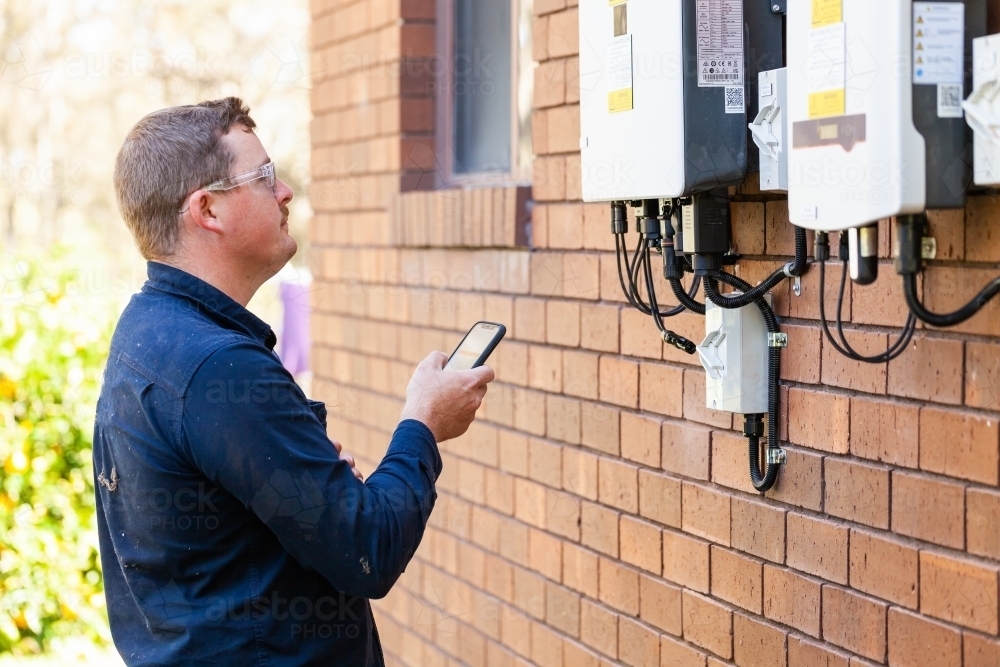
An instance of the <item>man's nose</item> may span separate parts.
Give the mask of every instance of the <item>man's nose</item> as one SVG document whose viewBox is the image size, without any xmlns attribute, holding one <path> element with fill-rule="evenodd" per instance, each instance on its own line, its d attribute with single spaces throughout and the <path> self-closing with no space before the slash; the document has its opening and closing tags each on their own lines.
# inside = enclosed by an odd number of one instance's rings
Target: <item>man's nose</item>
<svg viewBox="0 0 1000 667">
<path fill-rule="evenodd" d="M 275 191 L 274 191 L 276 200 L 278 201 L 279 205 L 285 205 L 293 199 L 294 195 L 293 190 L 284 182 L 279 178 L 276 180 Z"/>
</svg>

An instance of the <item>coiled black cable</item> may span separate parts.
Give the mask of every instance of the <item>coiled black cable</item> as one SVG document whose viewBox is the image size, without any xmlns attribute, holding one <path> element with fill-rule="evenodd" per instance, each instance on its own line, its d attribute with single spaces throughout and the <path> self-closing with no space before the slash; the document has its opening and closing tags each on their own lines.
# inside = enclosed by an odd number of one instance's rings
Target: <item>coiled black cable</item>
<svg viewBox="0 0 1000 667">
<path fill-rule="evenodd" d="M 780 433 L 779 429 L 780 409 L 780 347 L 768 347 L 768 381 L 767 446 L 769 451 L 780 449 Z M 760 455 L 760 443 L 758 435 L 748 435 L 749 469 L 752 484 L 758 492 L 764 493 L 772 488 L 776 481 L 780 464 L 772 462 L 770 457 L 766 458 L 764 471 L 761 470 Z M 732 303 L 732 297 L 725 297 L 719 292 L 717 281 L 727 284 L 745 293 L 750 291 L 751 285 L 736 276 L 722 272 L 716 277 L 710 277 L 705 280 L 704 285 L 706 295 L 711 302 L 722 307 L 721 302 Z M 752 301 L 761 313 L 769 333 L 780 333 L 779 325 L 771 307 L 762 297 Z"/>
<path fill-rule="evenodd" d="M 907 349 L 915 331 L 917 318 L 911 313 L 908 317 L 902 333 L 886 352 L 871 356 L 864 356 L 857 352 L 847 341 L 843 328 L 842 313 L 846 282 L 847 264 L 845 256 L 843 263 L 841 279 L 838 296 L 837 305 L 836 323 L 839 341 L 834 339 L 830 330 L 825 307 L 825 291 L 826 261 L 820 261 L 819 305 L 821 326 L 827 339 L 837 352 L 853 360 L 865 363 L 876 364 L 886 363 L 895 359 L 902 355 Z"/>
<path fill-rule="evenodd" d="M 803 275 L 808 267 L 807 246 L 807 234 L 805 229 L 795 226 L 795 259 L 773 273 L 757 286 L 753 287 L 746 283 L 747 288 L 742 294 L 731 296 L 720 295 L 720 302 L 715 302 L 720 308 L 735 309 L 748 306 L 761 298 L 788 277 L 795 277 Z"/>
<path fill-rule="evenodd" d="M 934 327 L 943 328 L 955 326 L 966 321 L 981 311 L 990 300 L 1000 292 L 1000 277 L 994 279 L 976 295 L 974 299 L 956 311 L 946 314 L 938 314 L 930 311 L 920 302 L 917 292 L 917 281 L 915 273 L 902 275 L 905 300 L 911 312 L 920 320 Z"/>
</svg>

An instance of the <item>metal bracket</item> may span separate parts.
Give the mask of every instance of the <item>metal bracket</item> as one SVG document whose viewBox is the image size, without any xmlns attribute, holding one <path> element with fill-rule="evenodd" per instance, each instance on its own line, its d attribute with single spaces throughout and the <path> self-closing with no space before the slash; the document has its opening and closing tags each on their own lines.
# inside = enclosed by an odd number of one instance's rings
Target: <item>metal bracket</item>
<svg viewBox="0 0 1000 667">
<path fill-rule="evenodd" d="M 788 337 L 786 333 L 774 333 L 768 332 L 768 348 L 783 348 L 788 346 Z"/>
<path fill-rule="evenodd" d="M 787 13 L 787 0 L 768 0 L 771 7 L 771 11 L 776 14 L 780 13 L 782 14 Z"/>
<path fill-rule="evenodd" d="M 921 240 L 921 257 L 926 260 L 932 260 L 936 259 L 937 249 L 936 239 L 933 237 L 923 237 Z"/>
<path fill-rule="evenodd" d="M 767 451 L 767 463 L 770 465 L 784 465 L 787 461 L 787 456 L 785 450 L 779 448 L 775 449 L 769 448 Z"/>
<path fill-rule="evenodd" d="M 793 282 L 792 289 L 793 293 L 796 297 L 800 297 L 802 293 L 802 284 L 801 277 L 795 276 Z"/>
</svg>

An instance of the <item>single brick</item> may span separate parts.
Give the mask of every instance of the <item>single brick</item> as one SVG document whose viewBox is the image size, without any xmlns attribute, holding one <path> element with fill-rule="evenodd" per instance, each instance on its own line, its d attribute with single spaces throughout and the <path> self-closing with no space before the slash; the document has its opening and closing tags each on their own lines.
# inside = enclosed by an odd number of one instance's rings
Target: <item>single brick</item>
<svg viewBox="0 0 1000 667">
<path fill-rule="evenodd" d="M 964 355 L 962 342 L 917 335 L 913 339 L 906 353 L 889 363 L 888 388 L 891 395 L 956 405 L 960 404 L 962 399 L 962 371 Z"/>
<path fill-rule="evenodd" d="M 922 551 L 920 555 L 920 611 L 925 614 L 966 627 L 995 635 L 998 631 L 998 577 L 996 567 L 982 565 L 968 560 Z"/>
<path fill-rule="evenodd" d="M 732 551 L 713 545 L 711 549 L 711 593 L 715 597 L 757 614 L 762 613 L 763 567 L 761 562 Z"/>
<path fill-rule="evenodd" d="M 601 457 L 598 463 L 598 478 L 599 498 L 601 502 L 627 512 L 638 513 L 638 467 L 617 460 Z"/>
<path fill-rule="evenodd" d="M 619 611 L 632 615 L 637 615 L 639 611 L 639 601 L 638 572 L 612 559 L 601 557 L 599 563 L 599 596 L 601 601 Z"/>
<path fill-rule="evenodd" d="M 821 592 L 820 583 L 789 570 L 765 564 L 763 576 L 764 584 L 764 617 L 791 626 L 813 637 L 820 637 L 820 614 Z"/>
<path fill-rule="evenodd" d="M 619 516 L 618 512 L 594 503 L 583 502 L 581 506 L 581 543 L 595 550 L 613 557 L 617 557 L 619 552 L 619 537 L 618 532 Z"/>
<path fill-rule="evenodd" d="M 600 400 L 606 402 L 625 407 L 636 408 L 638 400 L 638 364 L 630 361 L 609 356 L 602 356 L 599 363 L 599 390 Z"/>
<path fill-rule="evenodd" d="M 733 548 L 780 564 L 785 561 L 785 511 L 780 508 L 757 502 L 748 501 L 738 497 L 731 500 L 731 540 Z"/>
<path fill-rule="evenodd" d="M 963 643 L 964 667 L 995 667 L 1000 664 L 1000 643 L 969 632 L 963 632 Z"/>
<path fill-rule="evenodd" d="M 787 640 L 788 636 L 785 632 L 767 623 L 740 613 L 735 613 L 733 620 L 734 661 L 740 667 L 786 667 Z"/>
<path fill-rule="evenodd" d="M 965 404 L 972 407 L 996 411 L 1000 409 L 1000 345 L 968 341 L 966 345 L 965 372 Z"/>
<path fill-rule="evenodd" d="M 620 454 L 620 413 L 618 409 L 605 406 L 596 403 L 582 402 L 581 407 L 581 441 L 583 445 L 616 456 Z"/>
<path fill-rule="evenodd" d="M 791 325 L 782 323 L 782 331 L 788 335 L 788 347 L 781 349 L 781 375 L 782 379 L 809 384 L 818 384 L 820 380 L 820 366 L 817 362 L 821 357 L 821 341 L 822 333 L 819 327 L 814 326 Z"/>
<path fill-rule="evenodd" d="M 886 648 L 886 617 L 887 605 L 885 604 L 834 586 L 824 585 L 822 597 L 823 637 L 827 641 L 858 654 L 879 662 L 884 660 Z"/>
<path fill-rule="evenodd" d="M 709 593 L 709 580 L 710 564 L 709 547 L 708 543 L 666 529 L 663 533 L 663 576 L 666 580 L 703 593 Z"/>
<path fill-rule="evenodd" d="M 594 400 L 598 399 L 598 369 L 599 355 L 589 352 L 582 351 L 564 350 L 562 355 L 563 361 L 562 375 L 563 379 L 563 392 L 570 396 Z"/>
<path fill-rule="evenodd" d="M 683 412 L 683 370 L 660 363 L 641 363 L 640 368 L 639 390 L 640 394 L 640 409 L 668 416 L 681 417 Z"/>
<path fill-rule="evenodd" d="M 654 327 L 649 326 L 649 316 L 630 308 L 622 311 L 620 319 L 620 329 L 621 353 L 628 356 L 659 360 L 662 358 L 663 341 Z"/>
<path fill-rule="evenodd" d="M 562 488 L 578 496 L 591 500 L 596 500 L 598 494 L 597 475 L 598 457 L 588 452 L 572 448 L 562 448 Z"/>
<path fill-rule="evenodd" d="M 639 474 L 639 514 L 644 517 L 668 526 L 676 528 L 681 528 L 681 482 L 661 473 L 640 469 Z"/>
<path fill-rule="evenodd" d="M 583 598 L 581 605 L 581 626 L 580 639 L 584 644 L 593 648 L 608 656 L 617 657 L 617 630 L 618 616 L 593 602 Z"/>
<path fill-rule="evenodd" d="M 660 529 L 651 524 L 627 515 L 622 515 L 620 519 L 620 557 L 625 562 L 655 574 L 660 574 L 662 570 L 661 537 Z"/>
<path fill-rule="evenodd" d="M 621 416 L 621 452 L 623 457 L 632 461 L 656 468 L 660 467 L 661 443 L 660 420 L 624 412 Z"/>
<path fill-rule="evenodd" d="M 639 575 L 639 588 L 640 606 L 639 617 L 643 620 L 660 629 L 676 636 L 680 636 L 682 632 L 682 589 L 664 582 L 657 577 L 653 577 L 646 575 Z"/>
<path fill-rule="evenodd" d="M 546 594 L 546 623 L 567 634 L 574 637 L 579 637 L 580 605 L 581 599 L 580 595 L 566 588 L 547 581 L 545 586 Z"/>
<path fill-rule="evenodd" d="M 706 656 L 701 652 L 683 643 L 668 636 L 661 636 L 660 667 L 705 667 L 706 661 Z"/>
<path fill-rule="evenodd" d="M 848 583 L 848 530 L 845 526 L 829 521 L 790 512 L 787 516 L 787 564 L 799 570 L 827 580 L 843 584 Z"/>
<path fill-rule="evenodd" d="M 852 397 L 851 402 L 851 429 L 850 446 L 852 454 L 870 460 L 912 468 L 916 468 L 918 464 L 918 445 L 919 409 L 912 406 L 861 397 Z"/>
<path fill-rule="evenodd" d="M 862 464 L 852 461 L 828 458 L 825 462 L 825 496 L 824 507 L 829 514 L 875 527 L 889 528 L 889 470 L 878 467 Z"/>
<path fill-rule="evenodd" d="M 722 605 L 701 595 L 685 590 L 683 594 L 683 632 L 686 640 L 727 660 L 732 657 L 732 612 Z"/>
<path fill-rule="evenodd" d="M 648 665 L 657 665 L 659 661 L 659 650 L 660 646 L 659 635 L 632 619 L 622 616 L 619 620 L 619 660 L 625 664 L 634 667 L 644 667 Z"/>
<path fill-rule="evenodd" d="M 817 511 L 822 510 L 823 488 L 822 456 L 809 451 L 786 447 L 787 461 L 780 472 L 777 483 L 767 495 L 775 500 Z"/>
<path fill-rule="evenodd" d="M 788 667 L 849 667 L 850 656 L 827 646 L 822 645 L 790 635 L 788 643 Z"/>
<path fill-rule="evenodd" d="M 756 494 L 757 492 L 753 486 L 748 471 L 748 446 L 747 439 L 741 434 L 730 432 L 716 431 L 712 433 L 711 441 L 712 481 L 717 484 L 742 491 L 746 493 Z"/>
<path fill-rule="evenodd" d="M 710 431 L 706 428 L 694 425 L 665 422 L 662 426 L 662 446 L 661 465 L 664 469 L 679 475 L 696 479 L 707 480 L 709 475 L 709 451 Z"/>
<path fill-rule="evenodd" d="M 892 530 L 900 534 L 925 540 L 953 548 L 962 549 L 964 541 L 964 489 L 961 485 L 912 474 L 897 472 L 892 475 Z"/>
<path fill-rule="evenodd" d="M 855 529 L 850 532 L 850 585 L 854 588 L 869 594 L 913 609 L 917 609 L 919 558 L 918 551 L 898 541 L 869 532 Z"/>
<path fill-rule="evenodd" d="M 849 425 L 850 399 L 844 396 L 832 395 L 827 392 L 797 388 L 791 388 L 788 393 L 788 437 L 791 442 L 811 448 L 829 452 L 844 454 L 849 451 Z"/>
<path fill-rule="evenodd" d="M 962 637 L 960 632 L 947 626 L 906 611 L 892 608 L 888 616 L 888 659 L 890 665 L 902 667 L 962 667 Z"/>
<path fill-rule="evenodd" d="M 1000 507 L 1000 496 L 997 492 L 969 487 L 966 492 L 967 548 L 970 553 L 985 556 L 995 559 L 1000 559 Z"/>
<path fill-rule="evenodd" d="M 583 304 L 581 308 L 581 346 L 591 350 L 616 353 L 619 351 L 619 316 L 620 308 L 616 306 Z"/>
<path fill-rule="evenodd" d="M 924 407 L 920 413 L 920 469 L 996 486 L 1000 478 L 1000 424 L 997 420 L 960 412 Z"/>
<path fill-rule="evenodd" d="M 549 343 L 570 347 L 578 347 L 580 342 L 580 307 L 578 303 L 555 300 L 546 303 L 547 324 L 546 322 L 547 339 Z"/>
<path fill-rule="evenodd" d="M 598 598 L 598 556 L 587 550 L 567 542 L 563 547 L 562 558 L 563 558 L 562 583 L 572 589 L 592 598 Z"/>
<path fill-rule="evenodd" d="M 682 486 L 682 523 L 684 531 L 727 546 L 730 544 L 730 496 L 710 488 L 684 482 Z"/>
</svg>

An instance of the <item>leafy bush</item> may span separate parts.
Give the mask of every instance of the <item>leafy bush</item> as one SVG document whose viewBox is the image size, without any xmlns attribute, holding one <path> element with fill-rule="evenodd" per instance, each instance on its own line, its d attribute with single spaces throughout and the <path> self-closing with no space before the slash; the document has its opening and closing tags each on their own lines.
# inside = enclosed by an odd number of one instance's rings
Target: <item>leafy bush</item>
<svg viewBox="0 0 1000 667">
<path fill-rule="evenodd" d="M 109 641 L 97 539 L 91 457 L 94 411 L 114 318 L 111 304 L 82 294 L 80 276 L 64 268 L 53 273 L 51 266 L 60 264 L 59 255 L 44 262 L 0 256 L 0 653 L 28 654 L 44 651 L 63 638 L 87 638 L 103 645 Z"/>
</svg>

